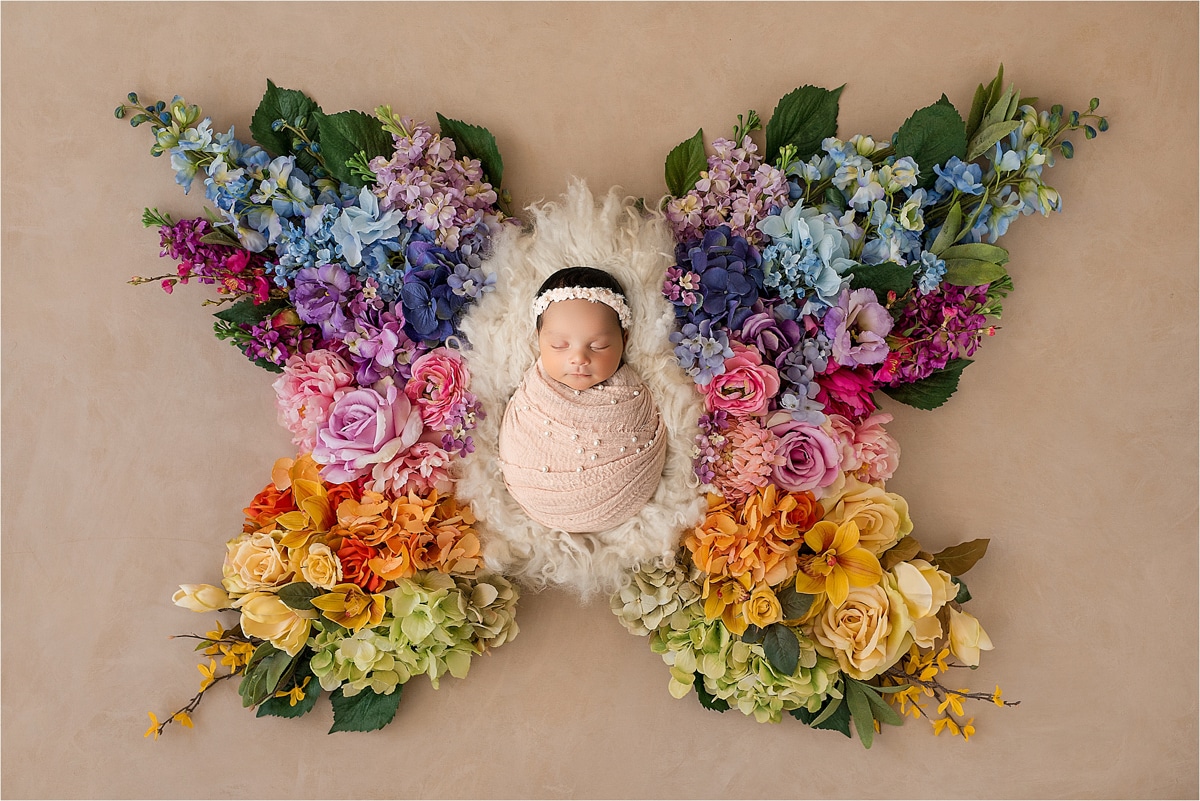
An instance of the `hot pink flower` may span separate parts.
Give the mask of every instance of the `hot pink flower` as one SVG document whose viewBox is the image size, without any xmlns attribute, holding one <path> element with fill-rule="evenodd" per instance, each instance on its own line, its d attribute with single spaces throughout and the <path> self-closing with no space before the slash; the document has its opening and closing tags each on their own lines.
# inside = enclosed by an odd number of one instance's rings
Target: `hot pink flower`
<svg viewBox="0 0 1200 801">
<path fill-rule="evenodd" d="M 354 384 L 354 371 L 339 355 L 327 350 L 316 350 L 309 353 L 292 355 L 287 361 L 282 375 L 272 384 L 277 396 L 278 421 L 293 434 L 293 442 L 301 453 L 311 452 L 317 441 L 317 432 L 326 422 L 330 406 Z"/>
<path fill-rule="evenodd" d="M 766 411 L 769 400 L 779 392 L 780 383 L 777 371 L 773 366 L 763 364 L 761 355 L 753 348 L 737 342 L 730 342 L 734 355 L 724 360 L 725 372 L 714 377 L 710 383 L 700 389 L 704 392 L 706 409 L 711 412 L 723 409 L 733 416 L 742 417 L 761 414 Z"/>
<path fill-rule="evenodd" d="M 467 409 L 475 403 L 475 396 L 468 391 L 470 376 L 461 356 L 457 351 L 444 347 L 440 347 L 422 355 L 413 362 L 409 380 L 405 386 L 405 394 L 419 409 L 424 426 L 438 430 L 448 430 L 458 423 Z"/>
<path fill-rule="evenodd" d="M 839 367 L 831 372 L 815 377 L 819 390 L 816 400 L 823 404 L 826 414 L 841 414 L 853 422 L 860 421 L 877 408 L 870 394 L 876 387 L 870 368 L 851 369 L 844 367 Z"/>
<path fill-rule="evenodd" d="M 809 491 L 835 483 L 840 473 L 840 456 L 837 444 L 824 429 L 810 424 L 796 421 L 786 412 L 777 412 L 768 419 L 768 427 L 779 438 L 782 462 L 772 470 L 775 483 L 789 492 Z"/>
<path fill-rule="evenodd" d="M 898 466 L 900 452 L 899 443 L 884 430 L 883 425 L 892 421 L 892 415 L 885 413 L 876 413 L 865 420 L 855 429 L 854 447 L 860 461 L 860 466 L 856 468 L 856 474 L 859 479 L 866 482 L 885 481 L 891 478 Z"/>
<path fill-rule="evenodd" d="M 312 455 L 315 461 L 325 466 L 321 472 L 322 478 L 332 483 L 350 482 L 372 472 L 376 465 L 386 465 L 403 454 L 418 441 L 423 431 L 420 413 L 394 385 L 388 385 L 385 396 L 370 388 L 360 388 L 348 392 L 335 401 L 330 409 L 326 425 L 320 429 Z"/>
<path fill-rule="evenodd" d="M 368 487 L 375 492 L 388 493 L 395 497 L 406 495 L 411 489 L 424 495 L 433 489 L 444 495 L 452 489 L 452 481 L 448 471 L 451 460 L 450 455 L 436 444 L 425 441 L 418 441 L 395 459 L 385 464 L 377 464 L 372 471 L 373 484 Z"/>
</svg>

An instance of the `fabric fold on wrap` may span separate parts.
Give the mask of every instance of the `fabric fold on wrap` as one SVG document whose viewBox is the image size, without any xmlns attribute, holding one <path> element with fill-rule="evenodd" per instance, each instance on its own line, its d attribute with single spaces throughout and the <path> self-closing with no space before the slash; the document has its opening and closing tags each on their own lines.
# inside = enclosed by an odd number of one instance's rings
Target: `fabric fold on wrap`
<svg viewBox="0 0 1200 801">
<path fill-rule="evenodd" d="M 547 376 L 539 359 L 526 373 L 506 407 L 499 434 L 498 457 L 507 490 L 530 518 L 544 525 L 573 533 L 596 532 L 617 526 L 635 516 L 653 496 L 661 478 L 666 456 L 667 433 L 651 393 L 631 366 L 624 365 L 608 380 L 586 390 L 575 390 Z"/>
</svg>

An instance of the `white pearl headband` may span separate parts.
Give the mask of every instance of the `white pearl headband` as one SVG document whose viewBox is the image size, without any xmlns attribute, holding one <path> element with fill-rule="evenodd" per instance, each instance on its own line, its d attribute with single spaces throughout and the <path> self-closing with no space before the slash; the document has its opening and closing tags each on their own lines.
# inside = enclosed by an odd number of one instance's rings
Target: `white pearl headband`
<svg viewBox="0 0 1200 801">
<path fill-rule="evenodd" d="M 533 304 L 533 313 L 535 320 L 542 315 L 551 303 L 574 299 L 581 299 L 605 304 L 616 312 L 622 329 L 628 329 L 631 322 L 631 312 L 622 295 L 605 288 L 581 287 L 561 287 L 548 290 L 537 297 Z"/>
</svg>

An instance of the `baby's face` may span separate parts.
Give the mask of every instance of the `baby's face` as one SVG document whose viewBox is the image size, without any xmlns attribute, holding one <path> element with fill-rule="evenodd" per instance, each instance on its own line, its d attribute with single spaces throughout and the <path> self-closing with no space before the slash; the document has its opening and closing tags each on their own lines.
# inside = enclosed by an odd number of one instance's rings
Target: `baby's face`
<svg viewBox="0 0 1200 801">
<path fill-rule="evenodd" d="M 550 377 L 576 390 L 588 389 L 611 377 L 619 369 L 624 345 L 624 336 L 615 311 L 605 304 L 581 299 L 571 299 L 550 304 L 542 316 L 542 325 L 539 335 L 539 348 L 543 366 Z"/>
</svg>

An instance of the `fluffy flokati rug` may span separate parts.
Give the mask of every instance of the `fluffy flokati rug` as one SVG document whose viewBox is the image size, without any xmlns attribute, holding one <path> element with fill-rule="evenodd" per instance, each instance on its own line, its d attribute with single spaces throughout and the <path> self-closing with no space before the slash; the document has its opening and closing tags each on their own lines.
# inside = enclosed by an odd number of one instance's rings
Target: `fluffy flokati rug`
<svg viewBox="0 0 1200 801">
<path fill-rule="evenodd" d="M 471 387 L 487 414 L 474 431 L 475 451 L 463 462 L 455 493 L 474 507 L 486 565 L 534 590 L 556 585 L 584 596 L 615 591 L 631 567 L 672 564 L 683 532 L 701 522 L 707 505 L 693 472 L 691 452 L 703 406 L 692 380 L 678 365 L 668 338 L 674 327 L 673 308 L 660 292 L 666 269 L 674 263 L 674 243 L 664 219 L 613 190 L 597 201 L 582 181 L 573 181 L 560 201 L 529 206 L 530 230 L 506 229 L 496 240 L 486 267 L 497 274 L 496 290 L 485 295 L 462 320 L 461 328 L 471 344 L 464 354 L 471 374 Z M 625 358 L 651 389 L 668 433 L 666 464 L 656 493 L 635 518 L 613 529 L 591 534 L 573 534 L 543 526 L 527 517 L 506 489 L 496 460 L 499 427 L 506 405 L 525 371 L 537 358 L 536 334 L 531 307 L 537 289 L 550 274 L 565 266 L 593 266 L 611 272 L 625 288 L 633 317 Z"/>
</svg>

